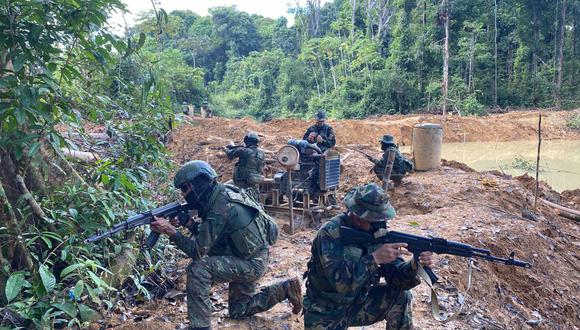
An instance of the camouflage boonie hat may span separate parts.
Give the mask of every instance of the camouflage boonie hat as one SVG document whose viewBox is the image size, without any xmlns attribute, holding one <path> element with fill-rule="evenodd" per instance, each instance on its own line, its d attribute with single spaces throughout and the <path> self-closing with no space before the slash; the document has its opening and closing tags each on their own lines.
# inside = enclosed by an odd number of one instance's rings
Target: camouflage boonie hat
<svg viewBox="0 0 580 330">
<path fill-rule="evenodd" d="M 396 214 L 395 210 L 390 203 L 388 198 L 383 189 L 373 183 L 356 187 L 350 190 L 344 198 L 343 202 L 347 209 L 362 219 L 368 222 L 377 222 L 392 219 Z"/>
<path fill-rule="evenodd" d="M 380 142 L 386 144 L 395 144 L 394 142 L 394 138 L 393 136 L 389 134 L 384 134 L 381 139 L 379 139 Z"/>
</svg>

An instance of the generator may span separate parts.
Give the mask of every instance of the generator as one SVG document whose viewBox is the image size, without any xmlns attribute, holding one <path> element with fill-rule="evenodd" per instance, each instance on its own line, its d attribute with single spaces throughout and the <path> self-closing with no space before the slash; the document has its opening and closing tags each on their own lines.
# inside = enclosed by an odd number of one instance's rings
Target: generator
<svg viewBox="0 0 580 330">
<path fill-rule="evenodd" d="M 290 215 L 290 221 L 293 225 L 294 213 L 301 216 L 302 220 L 308 220 L 318 227 L 324 212 L 338 208 L 336 201 L 336 196 L 340 183 L 340 154 L 333 150 L 329 150 L 324 153 L 304 153 L 292 145 L 286 145 L 277 152 L 277 161 L 287 170 L 276 172 L 272 180 L 267 180 L 261 189 L 261 199 L 267 211 L 274 213 L 284 213 Z M 298 223 L 298 227 L 302 226 L 303 222 Z"/>
</svg>

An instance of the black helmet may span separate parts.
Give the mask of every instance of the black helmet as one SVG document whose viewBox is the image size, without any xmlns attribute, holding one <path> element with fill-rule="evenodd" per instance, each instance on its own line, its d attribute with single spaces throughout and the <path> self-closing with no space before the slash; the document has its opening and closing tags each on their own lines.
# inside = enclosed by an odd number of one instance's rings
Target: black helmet
<svg viewBox="0 0 580 330">
<path fill-rule="evenodd" d="M 199 160 L 193 160 L 195 161 L 190 161 L 181 166 L 181 167 L 176 173 L 174 177 L 174 187 L 179 188 L 186 183 L 194 181 L 198 176 L 202 175 L 207 177 L 208 181 L 212 181 L 218 176 L 214 169 L 206 162 Z"/>
<path fill-rule="evenodd" d="M 246 134 L 243 141 L 247 144 L 252 142 L 256 144 L 260 142 L 260 140 L 259 135 L 255 132 L 250 132 Z"/>
</svg>

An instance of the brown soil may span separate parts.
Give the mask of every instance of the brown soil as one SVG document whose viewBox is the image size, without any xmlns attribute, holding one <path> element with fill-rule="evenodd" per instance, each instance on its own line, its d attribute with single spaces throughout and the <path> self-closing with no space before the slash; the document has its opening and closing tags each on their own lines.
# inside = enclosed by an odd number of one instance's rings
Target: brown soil
<svg viewBox="0 0 580 330">
<path fill-rule="evenodd" d="M 471 290 L 467 290 L 467 269 L 465 259 L 441 255 L 434 270 L 442 280 L 442 287 L 439 291 L 441 306 L 448 312 L 457 308 L 456 300 L 464 300 L 466 305 L 458 319 L 445 324 L 435 321 L 430 314 L 429 291 L 424 283 L 413 290 L 415 324 L 422 329 L 518 329 L 525 328 L 554 329 L 571 329 L 580 327 L 579 287 L 580 281 L 580 231 L 577 222 L 559 216 L 556 211 L 540 203 L 536 212 L 532 213 L 535 182 L 530 176 L 512 178 L 496 171 L 479 173 L 461 163 L 444 161 L 440 170 L 412 173 L 391 197 L 398 215 L 390 224 L 392 229 L 423 235 L 435 235 L 489 249 L 495 255 L 506 257 L 514 251 L 516 258 L 532 262 L 532 270 L 475 260 Z M 516 112 L 479 118 L 428 116 L 401 116 L 364 120 L 329 121 L 335 129 L 343 162 L 340 197 L 351 186 L 377 180 L 369 172 L 370 164 L 363 155 L 350 149 L 357 148 L 370 153 L 379 154 L 377 139 L 386 132 L 394 134 L 397 140 L 407 144 L 409 128 L 420 122 L 431 122 L 443 124 L 445 142 L 474 141 L 501 141 L 533 139 L 536 135 L 537 112 Z M 276 120 L 262 125 L 248 119 L 232 120 L 218 118 L 204 119 L 190 118 L 190 122 L 175 131 L 169 148 L 178 164 L 193 159 L 207 160 L 222 176 L 222 181 L 229 179 L 233 165 L 221 152 L 209 149 L 227 144 L 230 140 L 239 142 L 246 131 L 253 130 L 265 135 L 260 147 L 274 152 L 290 138 L 300 138 L 309 122 L 298 120 Z M 176 329 L 186 325 L 186 304 L 182 298 L 151 301 L 136 307 L 118 307 L 107 323 L 115 329 Z M 216 309 L 213 320 L 214 329 L 303 329 L 301 318 L 290 314 L 290 306 L 285 302 L 268 311 L 243 321 L 227 319 L 227 291 L 224 285 L 218 285 L 211 296 Z M 315 229 L 304 229 L 290 237 L 285 235 L 273 249 L 269 271 L 263 280 L 264 284 L 291 276 L 301 276 L 305 269 Z M 570 112 L 545 112 L 543 123 L 545 138 L 580 139 L 580 132 L 567 130 L 563 124 Z M 540 196 L 578 210 L 580 203 L 580 189 L 559 194 L 541 181 Z M 378 324 L 364 329 L 383 329 L 385 324 Z M 177 292 L 185 288 L 182 278 Z M 186 259 L 179 261 L 185 267 Z"/>
</svg>

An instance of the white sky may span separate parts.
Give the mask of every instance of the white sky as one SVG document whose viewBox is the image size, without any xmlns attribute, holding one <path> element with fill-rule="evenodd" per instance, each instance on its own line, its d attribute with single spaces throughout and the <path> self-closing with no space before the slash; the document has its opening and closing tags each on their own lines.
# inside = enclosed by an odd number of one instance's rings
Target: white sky
<svg viewBox="0 0 580 330">
<path fill-rule="evenodd" d="M 293 25 L 293 15 L 288 14 L 288 8 L 296 6 L 296 0 L 155 0 L 158 8 L 162 8 L 168 13 L 174 10 L 183 10 L 188 9 L 200 15 L 204 16 L 208 15 L 208 9 L 214 7 L 235 5 L 239 11 L 243 11 L 252 14 L 256 14 L 276 19 L 282 15 L 288 19 L 289 25 Z M 133 24 L 138 13 L 142 11 L 150 10 L 153 8 L 150 0 L 122 0 L 127 6 L 129 13 L 125 14 L 125 18 L 129 26 Z M 109 22 L 116 32 L 124 31 L 124 22 L 121 14 L 114 14 L 109 21 Z M 302 7 L 307 0 L 298 0 Z M 323 4 L 331 0 L 322 0 L 321 3 Z"/>
</svg>

